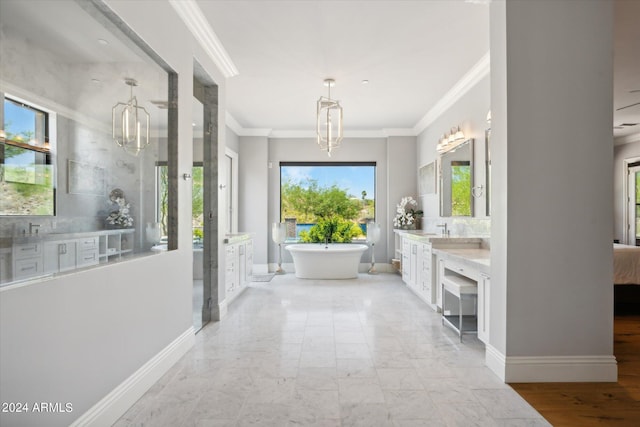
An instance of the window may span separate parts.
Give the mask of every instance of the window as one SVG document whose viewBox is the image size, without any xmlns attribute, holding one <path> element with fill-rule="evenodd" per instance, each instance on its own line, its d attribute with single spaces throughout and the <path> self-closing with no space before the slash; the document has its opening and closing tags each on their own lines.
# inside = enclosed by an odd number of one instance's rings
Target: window
<svg viewBox="0 0 640 427">
<path fill-rule="evenodd" d="M 204 210 L 203 175 L 204 169 L 202 163 L 194 163 L 191 174 L 192 178 L 192 227 L 193 241 L 194 245 L 202 245 L 202 241 L 204 230 Z M 166 240 L 168 233 L 168 168 L 166 162 L 158 162 L 156 169 L 157 181 L 157 220 L 160 225 L 162 240 Z"/>
<path fill-rule="evenodd" d="M 339 242 L 344 242 L 365 238 L 367 222 L 375 220 L 375 180 L 376 164 L 371 162 L 346 163 L 338 162 L 284 162 L 280 164 L 281 192 L 281 221 L 288 224 L 287 240 L 308 242 L 328 240 Z"/>
<path fill-rule="evenodd" d="M 0 215 L 55 215 L 54 185 L 55 179 L 55 173 L 49 141 L 49 114 L 30 105 L 8 97 L 4 97 L 3 101 L 4 121 L 4 135 L 0 139 Z"/>
</svg>

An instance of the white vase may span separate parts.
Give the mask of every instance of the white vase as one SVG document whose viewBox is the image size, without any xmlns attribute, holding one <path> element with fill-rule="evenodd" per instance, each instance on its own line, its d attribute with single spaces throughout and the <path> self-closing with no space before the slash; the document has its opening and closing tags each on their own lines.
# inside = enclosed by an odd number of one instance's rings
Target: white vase
<svg viewBox="0 0 640 427">
<path fill-rule="evenodd" d="M 160 241 L 161 237 L 160 224 L 158 223 L 150 222 L 146 224 L 145 236 L 148 242 L 152 243 L 154 245 Z"/>
</svg>

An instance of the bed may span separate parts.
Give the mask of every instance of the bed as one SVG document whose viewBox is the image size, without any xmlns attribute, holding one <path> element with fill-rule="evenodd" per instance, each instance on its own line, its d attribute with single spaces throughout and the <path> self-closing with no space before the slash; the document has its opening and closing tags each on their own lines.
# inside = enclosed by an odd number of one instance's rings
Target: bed
<svg viewBox="0 0 640 427">
<path fill-rule="evenodd" d="M 640 285 L 640 247 L 620 244 L 614 244 L 614 284 L 631 284 Z"/>
<path fill-rule="evenodd" d="M 620 244 L 614 244 L 614 290 L 615 314 L 640 314 L 640 247 Z"/>
</svg>

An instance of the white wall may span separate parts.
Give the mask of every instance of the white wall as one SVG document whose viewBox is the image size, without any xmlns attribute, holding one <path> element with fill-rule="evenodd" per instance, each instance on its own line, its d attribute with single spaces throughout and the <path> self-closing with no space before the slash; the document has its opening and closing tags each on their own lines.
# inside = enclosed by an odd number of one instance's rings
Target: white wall
<svg viewBox="0 0 640 427">
<path fill-rule="evenodd" d="M 627 191 L 627 167 L 624 160 L 635 159 L 640 159 L 640 133 L 635 138 L 635 142 L 615 146 L 614 151 L 614 232 L 613 239 L 617 239 L 622 243 L 626 242 L 627 237 L 625 216 L 628 208 L 626 199 Z M 634 242 L 628 244 L 636 244 Z"/>
<path fill-rule="evenodd" d="M 474 185 L 484 184 L 486 173 L 486 150 L 485 131 L 489 126 L 485 120 L 490 107 L 490 80 L 487 76 L 482 79 L 463 96 L 450 108 L 430 124 L 417 138 L 417 155 L 418 169 L 425 165 L 439 159 L 436 150 L 436 145 L 443 134 L 450 133 L 451 128 L 459 125 L 466 138 L 474 138 L 473 168 L 474 172 Z M 426 224 L 434 224 L 430 219 L 440 219 L 439 204 L 439 193 L 422 196 L 419 200 L 424 209 Z M 474 200 L 474 218 L 487 218 L 486 211 L 486 192 Z M 456 218 L 456 223 L 466 223 L 472 226 L 478 221 Z M 447 219 L 449 223 L 454 219 Z"/>
<path fill-rule="evenodd" d="M 239 138 L 227 125 L 226 130 L 226 147 L 237 153 L 239 153 L 240 147 L 239 142 Z"/>
<path fill-rule="evenodd" d="M 244 136 L 239 138 L 239 195 L 238 208 L 239 212 L 238 225 L 240 231 L 252 233 L 254 237 L 253 248 L 253 261 L 257 271 L 267 272 L 268 257 L 267 253 L 268 243 L 271 238 L 268 212 L 269 200 L 267 191 L 269 176 L 268 153 L 268 142 L 267 137 L 254 137 Z"/>
<path fill-rule="evenodd" d="M 395 205 L 403 195 L 415 194 L 415 163 L 413 159 L 415 151 L 415 138 L 401 137 L 394 141 L 383 138 L 345 138 L 340 148 L 333 153 L 331 158 L 321 151 L 313 139 L 269 139 L 268 161 L 273 165 L 269 170 L 268 189 L 269 206 L 268 211 L 268 224 L 279 221 L 280 213 L 280 162 L 295 161 L 376 161 L 376 221 L 381 225 L 382 237 L 376 248 L 376 259 L 382 262 L 389 263 L 393 253 L 392 218 L 387 207 L 393 204 L 392 211 L 395 211 Z M 277 263 L 277 245 L 272 242 L 269 231 L 269 263 Z M 292 262 L 289 253 L 283 250 L 283 258 L 285 262 Z M 252 192 L 264 191 L 264 184 L 254 188 Z M 370 256 L 368 250 L 362 257 L 364 263 Z M 389 198 L 394 197 L 395 202 Z"/>
<path fill-rule="evenodd" d="M 417 192 L 417 171 L 415 159 L 417 142 L 415 137 L 407 137 L 389 136 L 387 143 L 387 180 L 388 204 L 378 204 L 378 206 L 387 206 L 386 215 L 388 219 L 383 225 L 381 222 L 381 234 L 387 238 L 386 247 L 386 255 L 382 258 L 377 258 L 387 262 L 396 257 L 395 252 L 395 236 L 393 230 L 393 219 L 396 214 L 396 207 L 403 197 L 410 196 L 417 201 L 419 200 Z M 385 242 L 381 241 L 379 246 L 383 246 Z M 376 251 L 376 257 L 380 256 Z"/>
<path fill-rule="evenodd" d="M 2 425 L 23 426 L 66 426 L 79 417 L 157 354 L 191 329 L 192 311 L 191 182 L 180 180 L 178 191 L 179 219 L 179 249 L 165 254 L 140 258 L 14 288 L 2 288 L 0 300 L 0 358 L 1 378 L 0 389 L 3 401 L 40 402 L 72 402 L 72 413 L 49 415 L 45 419 L 34 413 L 13 415 L 2 414 Z M 191 36 L 167 2 L 145 1 L 127 2 L 108 0 L 108 4 L 179 74 L 179 173 L 190 171 L 192 162 L 191 97 L 193 90 L 193 56 L 198 60 L 220 86 L 219 139 L 225 142 L 224 109 L 225 95 L 224 78 Z M 224 160 L 224 144 L 220 144 L 218 159 Z M 219 268 L 218 283 L 223 283 L 224 268 Z M 224 229 L 225 217 L 220 215 L 218 229 Z M 153 19 L 149 19 L 149 10 L 153 10 Z M 225 251 L 221 250 L 219 263 Z"/>
<path fill-rule="evenodd" d="M 494 182 L 492 227 L 491 346 L 502 353 L 503 374 L 508 381 L 615 381 L 617 374 L 613 353 L 613 300 L 611 230 L 612 223 L 613 153 L 611 128 L 612 106 L 612 2 L 552 2 L 491 2 L 492 144 L 499 155 L 493 157 Z M 584 24 L 567 26 L 567 21 Z"/>
</svg>

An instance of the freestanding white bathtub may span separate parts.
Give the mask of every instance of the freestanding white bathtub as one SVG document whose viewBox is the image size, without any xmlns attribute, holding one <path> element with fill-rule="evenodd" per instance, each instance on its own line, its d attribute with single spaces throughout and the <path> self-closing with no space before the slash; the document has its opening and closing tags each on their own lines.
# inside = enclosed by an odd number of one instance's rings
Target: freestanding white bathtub
<svg viewBox="0 0 640 427">
<path fill-rule="evenodd" d="M 368 249 L 368 246 L 363 244 L 327 244 L 315 243 L 313 244 L 295 244 L 286 246 L 285 249 L 291 253 L 293 259 L 296 277 L 306 279 L 342 279 L 357 278 L 358 274 L 358 268 L 362 254 Z"/>
</svg>

